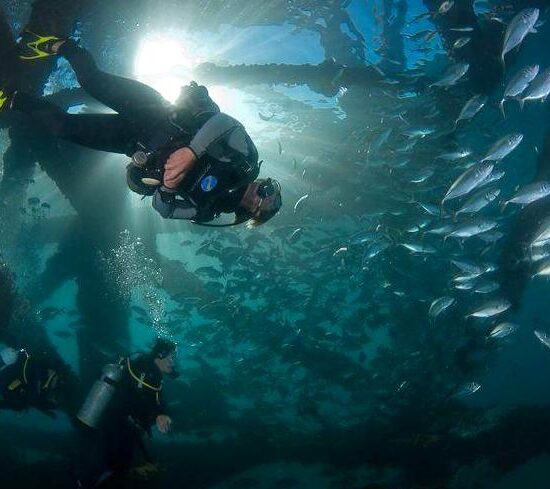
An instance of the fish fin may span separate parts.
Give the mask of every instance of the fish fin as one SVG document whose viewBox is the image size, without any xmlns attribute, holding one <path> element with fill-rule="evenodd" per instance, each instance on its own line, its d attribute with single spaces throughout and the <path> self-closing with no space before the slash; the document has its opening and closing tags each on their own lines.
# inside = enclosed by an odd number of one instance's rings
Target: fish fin
<svg viewBox="0 0 550 489">
<path fill-rule="evenodd" d="M 506 207 L 506 205 L 510 202 L 508 201 L 502 201 L 499 205 L 500 211 L 503 212 L 505 211 Z"/>
<path fill-rule="evenodd" d="M 522 112 L 525 104 L 525 99 L 524 99 L 520 97 L 517 98 L 517 99 L 519 103 L 521 111 L 522 109 Z"/>
<path fill-rule="evenodd" d="M 506 70 L 505 59 L 505 53 L 503 52 L 500 59 L 503 71 L 503 74 Z"/>
</svg>

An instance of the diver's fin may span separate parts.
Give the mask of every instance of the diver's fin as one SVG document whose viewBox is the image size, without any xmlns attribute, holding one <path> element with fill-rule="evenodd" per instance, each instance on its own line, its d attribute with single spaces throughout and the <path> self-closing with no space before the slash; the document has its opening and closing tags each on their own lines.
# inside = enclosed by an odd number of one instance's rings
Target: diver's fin
<svg viewBox="0 0 550 489">
<path fill-rule="evenodd" d="M 19 44 L 22 51 L 19 58 L 23 60 L 33 60 L 40 59 L 56 55 L 57 53 L 53 51 L 53 45 L 58 42 L 66 39 L 53 36 L 43 36 L 26 29 L 23 34 Z"/>
<path fill-rule="evenodd" d="M 9 107 L 10 103 L 10 96 L 2 90 L 0 90 L 0 112 L 5 109 Z"/>
</svg>

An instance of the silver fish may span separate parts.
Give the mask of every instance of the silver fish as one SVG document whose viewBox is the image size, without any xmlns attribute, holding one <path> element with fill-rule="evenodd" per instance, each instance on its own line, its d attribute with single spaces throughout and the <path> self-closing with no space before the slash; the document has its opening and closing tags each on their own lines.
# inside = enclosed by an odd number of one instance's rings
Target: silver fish
<svg viewBox="0 0 550 489">
<path fill-rule="evenodd" d="M 550 93 L 550 68 L 547 68 L 537 76 L 523 94 L 519 100 L 520 102 L 520 106 L 523 108 L 525 101 L 540 100 L 544 103 L 546 99 Z"/>
<path fill-rule="evenodd" d="M 466 273 L 472 274 L 476 274 L 478 276 L 485 272 L 484 267 L 473 262 L 465 260 L 451 260 L 451 263 L 461 270 Z"/>
<path fill-rule="evenodd" d="M 441 203 L 443 205 L 446 201 L 460 197 L 467 194 L 482 184 L 484 181 L 491 173 L 494 168 L 494 164 L 487 162 L 482 162 L 465 171 L 462 175 L 459 176 L 451 186 L 445 195 Z"/>
<path fill-rule="evenodd" d="M 519 133 L 512 133 L 507 135 L 500 139 L 492 145 L 488 151 L 486 156 L 481 160 L 482 162 L 489 161 L 499 161 L 503 159 L 516 149 L 521 142 L 523 138 L 523 134 Z"/>
<path fill-rule="evenodd" d="M 528 86 L 539 73 L 539 65 L 528 65 L 511 78 L 505 88 L 503 97 L 499 104 L 503 116 L 505 117 L 504 107 L 504 103 L 507 98 L 517 97 L 523 93 Z"/>
<path fill-rule="evenodd" d="M 500 288 L 500 284 L 498 282 L 492 281 L 483 281 L 485 282 L 478 283 L 475 288 L 474 292 L 481 294 L 488 294 L 496 291 Z"/>
<path fill-rule="evenodd" d="M 537 230 L 531 243 L 531 246 L 538 246 L 549 241 L 550 239 L 550 217 L 546 217 L 548 218 L 543 219 Z"/>
<path fill-rule="evenodd" d="M 442 236 L 440 235 L 445 235 L 452 231 L 454 228 L 454 226 L 448 224 L 427 231 L 427 233 Z"/>
<path fill-rule="evenodd" d="M 487 232 L 479 234 L 477 238 L 488 244 L 494 243 L 504 237 L 504 233 L 501 232 L 496 230 L 492 230 Z"/>
<path fill-rule="evenodd" d="M 536 182 L 527 185 L 518 190 L 514 196 L 510 199 L 503 203 L 503 207 L 510 203 L 516 204 L 527 205 L 531 203 L 546 197 L 550 194 L 550 182 L 546 181 L 542 181 Z"/>
<path fill-rule="evenodd" d="M 448 296 L 444 296 L 433 301 L 430 306 L 428 314 L 431 319 L 434 320 L 442 313 L 447 309 L 452 306 L 455 302 L 455 298 Z"/>
<path fill-rule="evenodd" d="M 410 179 L 411 184 L 412 183 L 422 183 L 429 179 L 435 172 L 436 171 L 432 168 L 428 167 L 420 171 L 414 176 Z"/>
<path fill-rule="evenodd" d="M 402 134 L 410 138 L 422 138 L 435 132 L 435 128 L 421 128 L 417 129 L 414 129 L 403 131 Z"/>
<path fill-rule="evenodd" d="M 549 348 L 550 348 L 550 335 L 547 333 L 541 330 L 535 330 L 534 333 L 537 338 L 544 345 Z"/>
<path fill-rule="evenodd" d="M 526 8 L 519 12 L 511 21 L 507 27 L 505 32 L 501 57 L 503 67 L 505 63 L 505 55 L 517 46 L 519 46 L 527 35 L 528 33 L 532 31 L 539 17 L 539 9 L 535 8 Z"/>
<path fill-rule="evenodd" d="M 472 154 L 471 150 L 465 149 L 459 149 L 459 150 L 452 152 L 442 154 L 437 156 L 436 159 L 440 159 L 446 161 L 455 161 L 466 157 Z"/>
<path fill-rule="evenodd" d="M 438 14 L 442 15 L 450 11 L 451 9 L 454 5 L 454 0 L 445 0 L 440 6 L 437 12 Z"/>
<path fill-rule="evenodd" d="M 495 228 L 499 224 L 495 221 L 483 219 L 478 219 L 466 224 L 458 226 L 454 231 L 445 236 L 444 240 L 450 237 L 464 238 L 464 239 L 475 236 Z"/>
<path fill-rule="evenodd" d="M 519 325 L 514 323 L 504 322 L 499 324 L 492 328 L 490 332 L 488 333 L 487 337 L 493 339 L 500 339 L 510 335 L 517 331 L 519 329 Z"/>
<path fill-rule="evenodd" d="M 505 171 L 501 170 L 494 170 L 487 178 L 487 179 L 483 181 L 480 187 L 484 187 L 494 182 L 499 180 L 505 175 Z"/>
<path fill-rule="evenodd" d="M 375 138 L 371 144 L 369 148 L 368 153 L 369 155 L 374 154 L 379 151 L 382 146 L 387 142 L 393 130 L 392 128 L 388 128 Z"/>
<path fill-rule="evenodd" d="M 481 389 L 481 384 L 480 384 L 476 382 L 470 382 L 466 384 L 465 384 L 457 390 L 457 392 L 451 397 L 455 398 L 459 398 L 458 399 L 471 395 L 475 393 Z"/>
<path fill-rule="evenodd" d="M 434 246 L 424 244 L 416 243 L 401 243 L 401 245 L 410 251 L 420 254 L 422 253 L 429 254 L 436 253 L 437 250 L 433 247 Z"/>
<path fill-rule="evenodd" d="M 294 213 L 296 213 L 300 207 L 302 203 L 306 201 L 309 197 L 309 194 L 306 194 L 304 195 L 298 199 L 294 206 Z"/>
<path fill-rule="evenodd" d="M 364 268 L 367 263 L 368 261 L 374 258 L 381 253 L 387 249 L 392 243 L 387 240 L 379 240 L 368 245 L 363 255 L 362 263 Z"/>
<path fill-rule="evenodd" d="M 440 80 L 430 85 L 430 87 L 449 87 L 454 85 L 468 72 L 470 65 L 467 63 L 458 63 L 449 67 Z"/>
<path fill-rule="evenodd" d="M 507 310 L 511 307 L 511 303 L 509 301 L 502 299 L 487 302 L 469 314 L 465 316 L 466 318 L 470 317 L 483 318 L 487 318 L 495 316 L 501 314 Z"/>
<path fill-rule="evenodd" d="M 533 277 L 542 276 L 546 277 L 550 276 L 550 260 L 545 260 L 547 261 L 542 262 L 537 268 L 536 272 L 531 276 Z"/>
<path fill-rule="evenodd" d="M 453 49 L 455 50 L 460 49 L 466 45 L 471 41 L 471 37 L 466 36 L 462 36 L 464 37 L 461 37 L 454 42 L 452 48 Z"/>
<path fill-rule="evenodd" d="M 475 95 L 469 99 L 464 106 L 455 122 L 455 126 L 462 120 L 471 120 L 486 104 L 489 98 L 485 95 Z"/>
<path fill-rule="evenodd" d="M 471 214 L 476 213 L 488 205 L 498 197 L 500 193 L 500 189 L 492 189 L 490 190 L 481 190 L 477 192 L 465 202 L 463 206 L 456 212 L 455 216 L 458 216 L 460 214 Z"/>
</svg>

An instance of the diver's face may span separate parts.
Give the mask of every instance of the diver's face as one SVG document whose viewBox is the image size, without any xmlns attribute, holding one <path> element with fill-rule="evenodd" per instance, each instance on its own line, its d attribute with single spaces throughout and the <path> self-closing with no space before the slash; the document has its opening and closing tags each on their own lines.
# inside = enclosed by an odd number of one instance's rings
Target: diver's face
<svg viewBox="0 0 550 489">
<path fill-rule="evenodd" d="M 155 362 L 160 371 L 164 374 L 171 374 L 174 372 L 176 359 L 174 354 L 170 354 L 163 358 L 159 358 L 155 359 Z"/>
</svg>

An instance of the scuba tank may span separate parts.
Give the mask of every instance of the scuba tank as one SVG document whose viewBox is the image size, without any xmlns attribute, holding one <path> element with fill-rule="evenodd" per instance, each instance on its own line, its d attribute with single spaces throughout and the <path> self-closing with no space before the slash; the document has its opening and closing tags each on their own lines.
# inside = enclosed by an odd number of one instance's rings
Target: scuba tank
<svg viewBox="0 0 550 489">
<path fill-rule="evenodd" d="M 18 358 L 18 352 L 12 348 L 0 345 L 0 371 L 1 371 L 10 366 L 16 363 Z"/>
<path fill-rule="evenodd" d="M 118 364 L 108 364 L 103 367 L 101 377 L 95 382 L 81 408 L 77 415 L 77 419 L 89 427 L 96 429 L 98 428 L 105 412 L 112 401 L 117 389 L 117 387 L 123 376 L 123 366 Z"/>
</svg>

